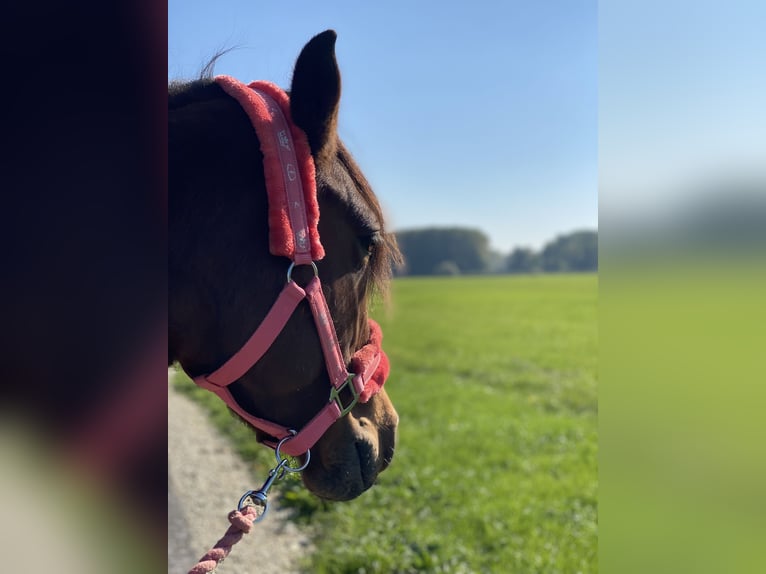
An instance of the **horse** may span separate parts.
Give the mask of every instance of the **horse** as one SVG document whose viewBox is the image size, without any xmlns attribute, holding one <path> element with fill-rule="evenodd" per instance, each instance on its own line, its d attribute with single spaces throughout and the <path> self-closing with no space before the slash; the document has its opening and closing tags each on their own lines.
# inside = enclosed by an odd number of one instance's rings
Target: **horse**
<svg viewBox="0 0 766 574">
<path fill-rule="evenodd" d="M 367 309 L 373 297 L 385 293 L 393 267 L 400 259 L 394 235 L 385 228 L 381 206 L 366 178 L 337 134 L 341 81 L 335 53 L 336 33 L 329 29 L 308 41 L 295 62 L 285 115 L 305 138 L 313 165 L 318 215 L 317 231 L 326 256 L 295 267 L 287 257 L 273 254 L 262 135 L 256 132 L 241 104 L 224 89 L 225 84 L 209 77 L 169 85 L 168 173 L 169 177 L 168 326 L 168 365 L 178 363 L 189 376 L 199 381 L 228 362 L 264 322 L 288 280 L 307 289 L 314 273 L 320 281 L 344 366 L 348 365 L 373 336 Z M 318 412 L 337 402 L 343 415 L 330 425 L 306 453 L 294 453 L 306 467 L 301 476 L 309 492 L 328 500 L 351 500 L 366 491 L 391 462 L 395 448 L 398 416 L 384 388 L 363 403 L 350 388 L 334 388 L 328 371 L 321 328 L 308 301 L 302 299 L 262 357 L 227 386 L 232 413 L 252 427 L 257 441 L 272 445 L 282 438 L 252 424 L 252 420 L 267 420 L 292 432 L 308 425 Z"/>
</svg>

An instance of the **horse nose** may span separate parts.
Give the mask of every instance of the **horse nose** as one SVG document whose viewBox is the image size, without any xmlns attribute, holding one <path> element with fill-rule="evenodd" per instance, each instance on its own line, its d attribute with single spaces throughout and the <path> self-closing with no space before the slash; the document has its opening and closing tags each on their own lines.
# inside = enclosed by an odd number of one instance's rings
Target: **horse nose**
<svg viewBox="0 0 766 574">
<path fill-rule="evenodd" d="M 373 485 L 380 470 L 380 455 L 376 434 L 370 426 L 364 427 L 351 418 L 347 418 L 335 428 L 333 433 L 322 438 L 312 451 L 311 463 L 303 473 L 303 480 L 308 489 L 320 497 L 332 500 L 349 500 L 357 497 Z"/>
<path fill-rule="evenodd" d="M 367 403 L 357 404 L 354 410 L 338 421 L 331 427 L 312 449 L 311 463 L 303 473 L 303 482 L 310 491 L 323 498 L 334 500 L 350 500 L 360 495 L 374 484 L 380 472 L 388 467 L 394 455 L 396 440 L 398 417 L 384 390 Z"/>
<path fill-rule="evenodd" d="M 370 441 L 361 438 L 356 440 L 355 446 L 359 462 L 359 470 L 363 489 L 366 490 L 372 486 L 376 479 L 378 474 L 377 454 L 376 450 Z"/>
</svg>

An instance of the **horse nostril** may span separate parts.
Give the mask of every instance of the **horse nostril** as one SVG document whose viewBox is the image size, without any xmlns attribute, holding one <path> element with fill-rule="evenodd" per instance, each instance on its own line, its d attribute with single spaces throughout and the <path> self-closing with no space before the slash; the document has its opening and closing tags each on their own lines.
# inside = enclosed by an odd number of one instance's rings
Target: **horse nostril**
<svg viewBox="0 0 766 574">
<path fill-rule="evenodd" d="M 360 476 L 365 489 L 369 488 L 374 482 L 377 476 L 377 470 L 375 462 L 375 457 L 372 446 L 369 442 L 359 440 L 355 442 L 356 451 L 359 459 Z"/>
</svg>

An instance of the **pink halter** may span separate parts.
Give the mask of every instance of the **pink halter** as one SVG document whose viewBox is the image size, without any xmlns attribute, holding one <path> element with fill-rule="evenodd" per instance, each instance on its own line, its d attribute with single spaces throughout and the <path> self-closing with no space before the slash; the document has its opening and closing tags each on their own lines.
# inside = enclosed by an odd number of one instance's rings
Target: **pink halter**
<svg viewBox="0 0 766 574">
<path fill-rule="evenodd" d="M 325 256 L 318 232 L 319 209 L 317 200 L 314 164 L 305 134 L 290 121 L 289 96 L 273 83 L 260 81 L 245 85 L 229 76 L 216 76 L 215 81 L 244 108 L 256 130 L 264 157 L 264 171 L 269 203 L 270 252 L 275 255 L 289 257 L 292 261 L 287 272 L 287 283 L 263 321 L 242 348 L 213 373 L 193 378 L 196 384 L 213 392 L 241 417 L 254 427 L 280 440 L 292 436 L 281 448 L 282 452 L 294 456 L 307 452 L 334 422 L 348 413 L 357 402 L 365 403 L 380 390 L 389 373 L 389 361 L 381 348 L 382 333 L 378 324 L 369 319 L 370 336 L 367 343 L 353 355 L 350 366 L 351 372 L 347 370 L 314 262 Z M 298 432 L 276 423 L 250 415 L 235 400 L 227 386 L 240 378 L 265 354 L 284 327 L 297 306 L 304 298 L 308 301 L 319 336 L 331 385 L 328 403 Z M 290 278 L 295 265 L 312 265 L 315 275 L 303 289 Z M 348 404 L 343 404 L 339 394 L 346 388 L 350 390 L 352 398 Z M 265 441 L 273 449 L 277 442 Z"/>
</svg>

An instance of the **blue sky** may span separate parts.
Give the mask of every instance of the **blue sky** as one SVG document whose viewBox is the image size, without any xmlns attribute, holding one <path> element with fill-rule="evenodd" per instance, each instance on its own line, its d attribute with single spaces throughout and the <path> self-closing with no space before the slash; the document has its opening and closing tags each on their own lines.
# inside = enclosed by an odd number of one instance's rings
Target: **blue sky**
<svg viewBox="0 0 766 574">
<path fill-rule="evenodd" d="M 294 61 L 307 39 L 329 27 L 339 32 L 336 49 L 343 80 L 340 133 L 371 182 L 385 208 L 390 225 L 396 230 L 429 225 L 464 225 L 485 230 L 493 247 L 505 253 L 518 244 L 539 247 L 557 234 L 583 228 L 596 228 L 598 215 L 597 130 L 597 2 L 573 0 L 506 2 L 309 2 L 207 1 L 169 0 L 168 73 L 171 79 L 194 79 L 210 56 L 223 47 L 242 46 L 220 59 L 215 72 L 234 75 L 244 81 L 268 79 L 288 88 Z"/>
<path fill-rule="evenodd" d="M 659 217 L 693 202 L 709 183 L 755 178 L 763 181 L 766 169 L 766 72 L 766 32 L 766 2 L 750 0 L 681 0 L 636 0 L 599 2 L 599 170 L 602 219 L 606 208 L 634 216 Z"/>
</svg>

